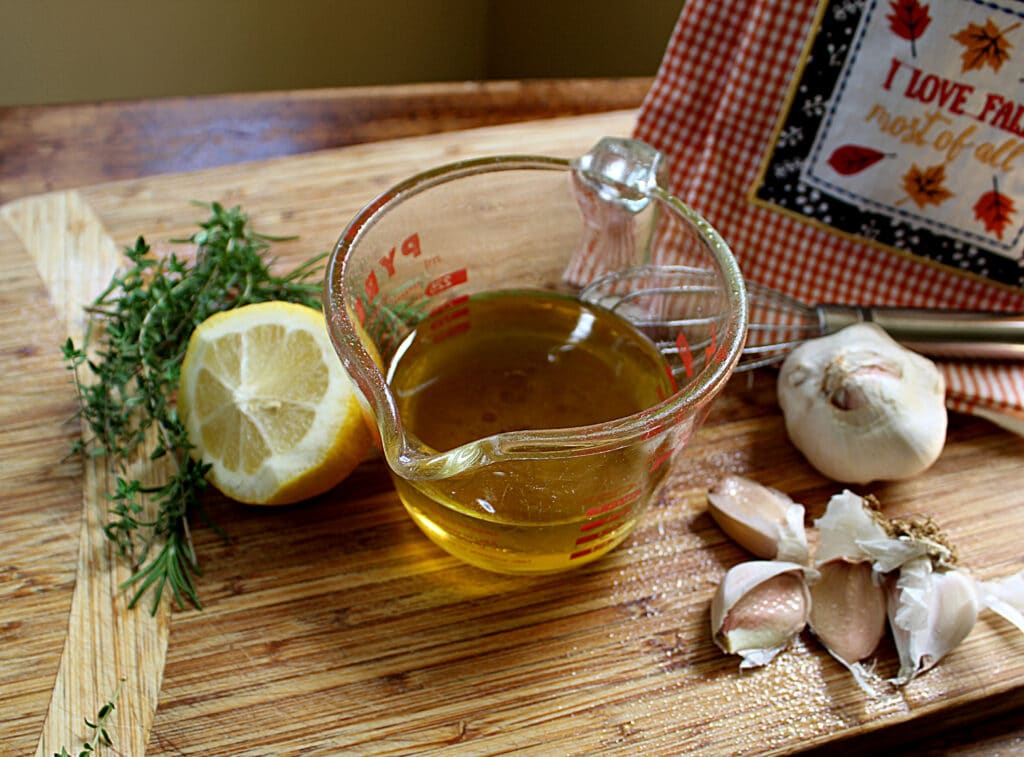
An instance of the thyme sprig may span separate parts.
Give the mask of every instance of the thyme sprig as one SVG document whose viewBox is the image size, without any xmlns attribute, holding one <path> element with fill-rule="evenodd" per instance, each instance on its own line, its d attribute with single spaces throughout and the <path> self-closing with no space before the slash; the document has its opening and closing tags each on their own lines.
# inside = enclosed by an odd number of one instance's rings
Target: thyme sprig
<svg viewBox="0 0 1024 757">
<path fill-rule="evenodd" d="M 94 722 L 87 718 L 83 718 L 85 725 L 92 732 L 90 738 L 83 744 L 82 748 L 78 753 L 77 757 L 88 757 L 98 752 L 99 746 L 113 746 L 112 741 L 107 730 L 107 721 L 115 710 L 115 704 L 119 696 L 125 679 L 122 678 L 110 699 L 98 710 Z M 63 745 L 59 753 L 54 753 L 53 757 L 72 757 Z"/>
<path fill-rule="evenodd" d="M 113 483 L 109 488 L 110 517 L 103 530 L 133 567 L 134 575 L 121 586 L 134 591 L 128 606 L 133 606 L 152 589 L 154 614 L 167 587 L 180 608 L 188 602 L 201 609 L 193 578 L 202 574 L 189 531 L 188 516 L 195 512 L 218 531 L 201 506 L 207 466 L 188 455 L 193 446 L 174 406 L 181 364 L 192 330 L 213 313 L 261 301 L 289 300 L 320 308 L 320 283 L 312 280 L 324 255 L 315 256 L 287 274 L 276 276 L 266 255 L 272 242 L 285 240 L 253 232 L 242 209 L 202 203 L 212 214 L 189 239 L 171 240 L 196 244 L 194 262 L 171 254 L 156 258 L 142 236 L 124 251 L 129 265 L 117 274 L 87 310 L 90 317 L 83 344 L 77 347 L 70 337 L 62 348 L 66 366 L 73 372 L 81 413 L 90 433 L 73 444 L 73 451 L 107 458 Z M 147 449 L 150 442 L 149 460 L 169 458 L 171 471 L 166 481 L 148 487 L 132 475 L 132 465 Z"/>
</svg>

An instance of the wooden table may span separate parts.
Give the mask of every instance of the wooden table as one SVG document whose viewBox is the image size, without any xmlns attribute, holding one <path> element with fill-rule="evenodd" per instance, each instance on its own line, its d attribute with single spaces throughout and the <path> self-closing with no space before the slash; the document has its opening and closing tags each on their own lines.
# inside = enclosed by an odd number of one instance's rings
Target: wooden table
<svg viewBox="0 0 1024 757">
<path fill-rule="evenodd" d="M 369 142 L 506 123 L 638 107 L 649 86 L 649 78 L 518 81 L 397 86 L 268 93 L 59 106 L 0 107 L 0 204 L 27 194 L 108 181 L 199 169 Z"/>
<path fill-rule="evenodd" d="M 259 94 L 152 101 L 0 109 L 0 204 L 40 192 L 229 165 L 344 146 L 500 124 L 639 107 L 650 81 L 646 79 L 446 84 Z M 24 754 L 36 746 L 60 654 L 75 573 L 81 505 L 82 466 L 64 454 L 78 430 L 75 423 L 37 422 L 73 413 L 74 405 L 58 359 L 50 348 L 62 338 L 32 263 L 8 258 L 7 309 L 0 313 L 10 336 L 0 346 L 4 372 L 0 415 L 0 477 L 6 533 L 0 540 L 0 602 L 33 609 L 28 614 L 0 616 L 0 754 Z M 271 641 L 260 643 L 259 617 L 246 616 L 251 628 L 232 627 L 226 608 L 273 580 L 264 562 L 279 537 L 324 548 L 309 530 L 351 528 L 371 521 L 371 510 L 394 498 L 380 463 L 369 462 L 348 483 L 353 499 L 363 503 L 344 522 L 306 523 L 329 514 L 321 505 L 289 513 L 243 512 L 220 500 L 210 504 L 215 520 L 229 520 L 233 538 L 225 544 L 209 531 L 196 534 L 210 569 L 201 586 L 209 606 L 207 614 L 175 612 L 167 670 L 149 748 L 152 753 L 216 753 L 194 742 L 196 730 L 176 730 L 176 722 L 210 701 L 238 702 L 237 727 L 257 734 L 250 749 L 257 754 L 261 727 L 294 745 L 318 727 L 316 713 L 291 710 L 285 695 L 280 713 L 267 707 L 241 671 L 217 683 L 217 653 L 205 640 L 215 634 L 234 639 L 255 667 L 276 658 L 284 668 L 312 664 L 302 653 L 302 628 L 356 626 L 378 608 L 328 606 L 323 613 L 289 619 L 289 629 L 272 629 Z M 1023 685 L 995 697 L 929 714 L 817 748 L 830 754 L 901 748 L 916 754 L 976 755 L 1020 752 L 1024 746 L 1024 722 L 1019 715 Z M 761 414 L 776 433 L 780 429 L 770 376 L 760 376 L 724 397 L 708 422 L 703 442 L 721 466 L 755 458 L 735 451 L 737 445 L 755 446 L 763 429 L 745 420 Z M 955 416 L 949 433 L 958 453 L 973 462 L 1023 459 L 1020 440 L 982 421 Z M 463 721 L 463 732 L 449 732 L 440 726 L 417 743 L 453 753 L 492 749 L 494 742 L 474 742 L 476 722 L 486 723 L 486 713 L 476 713 L 477 721 Z M 373 682 L 411 705 L 425 694 L 423 677 L 400 671 Z M 541 602 L 532 621 L 498 623 L 477 606 L 470 616 L 512 644 L 549 612 Z M 806 494 L 822 494 L 830 487 L 790 450 L 778 454 L 794 472 L 788 480 Z M 613 624 L 617 619 L 597 604 L 567 620 L 563 634 L 582 633 L 583 624 Z M 429 544 L 411 535 L 409 551 L 442 572 L 455 570 Z M 619 722 L 619 751 L 627 753 L 641 723 Z M 657 601 L 628 603 L 637 623 L 658 614 Z M 379 533 L 414 533 L 397 509 Z M 301 554 L 277 559 L 274 569 L 302 575 Z M 347 548 L 372 550 L 378 530 L 345 541 Z M 679 524 L 659 522 L 637 536 L 637 550 L 658 542 L 652 530 Z M 580 699 L 600 698 L 600 680 L 579 680 Z M 522 700 L 523 718 L 544 719 L 544 709 L 527 697 Z M 415 595 L 397 599 L 409 614 L 417 611 Z M 427 576 L 422 591 L 452 591 Z M 18 382 L 18 372 L 38 377 L 30 387 Z M 650 643 L 671 645 L 673 640 L 652 632 Z M 225 714 L 210 710 L 210 720 L 223 726 Z M 50 513 L 45 529 L 38 527 L 40 510 Z M 743 707 L 742 700 L 722 703 L 724 710 Z M 300 605 L 303 612 L 316 613 L 316 602 Z M 614 672 L 615 661 L 592 660 Z M 246 701 L 261 702 L 255 712 L 244 709 Z M 354 749 L 375 751 L 369 741 Z M 497 614 L 502 601 L 490 596 Z"/>
</svg>

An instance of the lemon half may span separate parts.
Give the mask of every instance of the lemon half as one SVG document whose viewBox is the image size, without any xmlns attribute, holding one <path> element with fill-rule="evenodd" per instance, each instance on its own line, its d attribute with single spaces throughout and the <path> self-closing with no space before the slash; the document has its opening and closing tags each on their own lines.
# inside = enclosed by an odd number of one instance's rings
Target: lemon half
<svg viewBox="0 0 1024 757">
<path fill-rule="evenodd" d="M 288 504 L 316 496 L 336 486 L 363 460 L 372 442 L 354 386 L 336 356 L 327 333 L 324 317 L 318 310 L 303 305 L 274 301 L 245 306 L 215 314 L 204 321 L 192 333 L 182 365 L 177 409 L 194 447 L 193 455 L 211 466 L 206 478 L 226 496 L 250 504 Z"/>
</svg>

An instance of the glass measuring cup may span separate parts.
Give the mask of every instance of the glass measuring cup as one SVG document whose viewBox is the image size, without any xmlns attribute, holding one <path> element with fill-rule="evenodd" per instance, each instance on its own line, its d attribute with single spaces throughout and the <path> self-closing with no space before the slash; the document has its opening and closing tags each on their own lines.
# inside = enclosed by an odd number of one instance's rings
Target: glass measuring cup
<svg viewBox="0 0 1024 757">
<path fill-rule="evenodd" d="M 581 565 L 609 551 L 629 534 L 667 471 L 671 459 L 687 444 L 734 368 L 746 335 L 747 302 L 740 272 L 726 243 L 705 220 L 659 185 L 662 156 L 641 141 L 607 138 L 577 160 L 540 156 L 501 156 L 462 161 L 426 171 L 392 187 L 368 204 L 345 228 L 328 263 L 324 297 L 329 332 L 339 356 L 361 393 L 403 505 L 428 537 L 455 556 L 483 568 L 510 573 L 549 573 Z M 604 422 L 571 428 L 545 428 L 497 433 L 443 451 L 432 448 L 408 430 L 384 371 L 411 332 L 428 317 L 446 332 L 489 327 L 468 317 L 466 303 L 498 291 L 527 291 L 571 298 L 603 274 L 650 263 L 692 266 L 703 281 L 690 297 L 637 302 L 637 310 L 655 311 L 674 337 L 660 367 L 667 388 L 654 406 Z"/>
</svg>

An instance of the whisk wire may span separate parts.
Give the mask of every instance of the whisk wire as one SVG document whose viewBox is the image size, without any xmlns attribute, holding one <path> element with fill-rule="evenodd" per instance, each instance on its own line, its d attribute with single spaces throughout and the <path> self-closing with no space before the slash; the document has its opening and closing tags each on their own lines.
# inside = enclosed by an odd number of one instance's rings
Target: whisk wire
<svg viewBox="0 0 1024 757">
<path fill-rule="evenodd" d="M 747 337 L 736 371 L 745 371 L 781 362 L 790 351 L 808 339 L 838 330 L 855 322 L 872 321 L 911 348 L 933 356 L 1024 360 L 1024 314 L 973 312 L 916 308 L 893 308 L 846 305 L 806 305 L 791 296 L 755 282 L 746 282 L 749 307 Z M 714 343 L 716 330 L 722 328 L 727 316 L 721 310 L 724 296 L 714 271 L 685 265 L 647 265 L 606 274 L 594 280 L 581 291 L 580 299 L 615 310 L 651 338 L 666 357 L 678 359 L 681 339 L 689 351 L 687 373 L 707 360 L 706 352 Z"/>
</svg>

